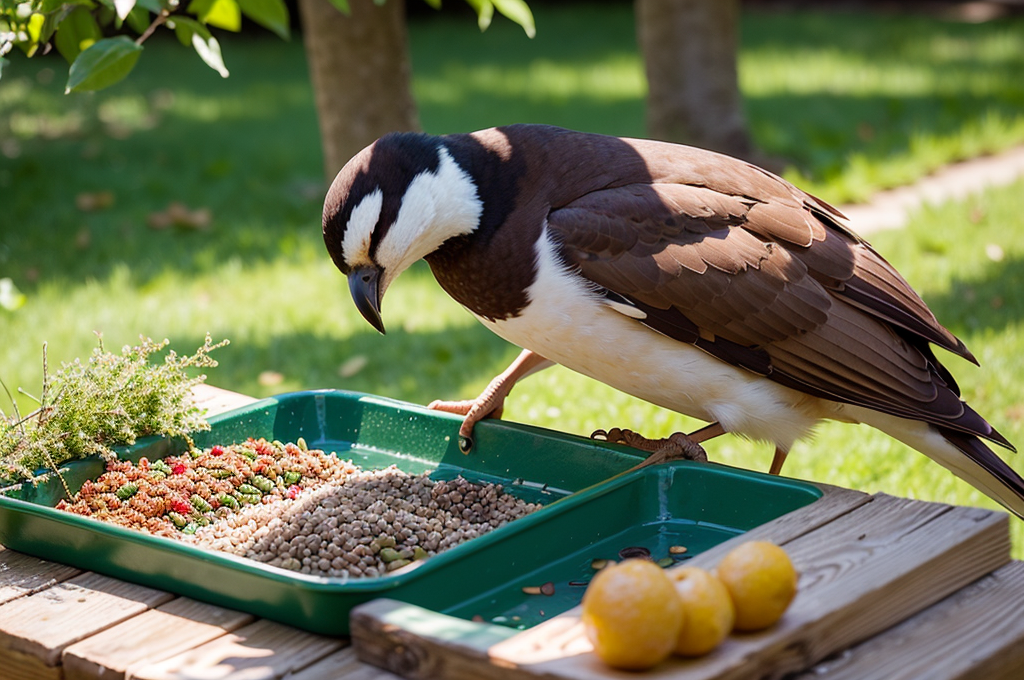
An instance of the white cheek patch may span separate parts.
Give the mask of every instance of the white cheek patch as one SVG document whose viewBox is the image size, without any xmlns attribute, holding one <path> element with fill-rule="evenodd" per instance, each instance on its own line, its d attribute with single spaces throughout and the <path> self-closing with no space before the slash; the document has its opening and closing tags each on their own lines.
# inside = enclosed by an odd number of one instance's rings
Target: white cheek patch
<svg viewBox="0 0 1024 680">
<path fill-rule="evenodd" d="M 382 289 L 410 265 L 434 251 L 450 238 L 471 233 L 478 227 L 483 207 L 475 185 L 467 173 L 460 168 L 443 146 L 439 151 L 439 165 L 436 172 L 423 172 L 414 177 L 402 198 L 402 202 L 395 222 L 386 233 L 378 245 L 375 256 L 385 273 Z"/>
<path fill-rule="evenodd" d="M 383 200 L 383 194 L 379 188 L 363 198 L 352 211 L 345 232 L 342 243 L 342 250 L 347 265 L 352 268 L 373 264 L 369 254 L 371 238 L 381 212 Z"/>
</svg>

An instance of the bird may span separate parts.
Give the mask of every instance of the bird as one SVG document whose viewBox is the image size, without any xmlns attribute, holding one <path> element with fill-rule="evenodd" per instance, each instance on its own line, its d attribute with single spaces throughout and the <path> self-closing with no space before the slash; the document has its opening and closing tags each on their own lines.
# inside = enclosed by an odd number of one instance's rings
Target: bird
<svg viewBox="0 0 1024 680">
<path fill-rule="evenodd" d="M 984 442 L 1015 451 L 1013 445 L 963 400 L 954 377 L 935 355 L 934 346 L 978 364 L 964 343 L 944 327 L 905 279 L 851 227 L 841 211 L 755 164 L 707 150 L 663 141 L 617 137 L 536 124 L 514 124 L 465 133 L 390 132 L 359 152 L 338 172 L 325 197 L 322 224 L 326 250 L 348 283 L 356 309 L 382 334 L 382 297 L 397 276 L 419 259 L 425 259 L 441 288 L 490 330 L 523 351 L 476 399 L 459 402 L 434 401 L 429 407 L 466 416 L 459 431 L 470 442 L 474 425 L 484 417 L 500 417 L 509 390 L 526 376 L 556 363 L 658 406 L 709 423 L 695 432 L 652 441 L 630 430 L 609 429 L 607 439 L 653 451 L 698 458 L 705 440 L 727 432 L 775 445 L 770 472 L 779 473 L 790 449 L 824 420 L 871 425 L 932 459 L 1024 519 L 1024 480 Z"/>
</svg>

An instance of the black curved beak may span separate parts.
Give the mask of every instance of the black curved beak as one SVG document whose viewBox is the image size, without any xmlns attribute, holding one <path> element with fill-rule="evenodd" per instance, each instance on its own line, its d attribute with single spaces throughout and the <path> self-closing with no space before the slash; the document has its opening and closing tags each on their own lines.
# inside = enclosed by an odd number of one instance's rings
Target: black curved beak
<svg viewBox="0 0 1024 680">
<path fill-rule="evenodd" d="M 386 332 L 381 318 L 380 309 L 379 277 L 381 273 L 379 268 L 371 266 L 355 268 L 348 276 L 351 295 L 356 306 L 363 317 L 377 330 L 382 334 Z"/>
</svg>

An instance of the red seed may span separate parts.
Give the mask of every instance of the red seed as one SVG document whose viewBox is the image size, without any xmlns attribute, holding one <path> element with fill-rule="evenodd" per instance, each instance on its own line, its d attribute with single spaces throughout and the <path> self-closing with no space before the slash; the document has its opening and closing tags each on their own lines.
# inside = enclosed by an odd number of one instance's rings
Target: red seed
<svg viewBox="0 0 1024 680">
<path fill-rule="evenodd" d="M 295 499 L 301 492 L 301 487 L 297 485 L 290 485 L 287 491 L 287 495 L 289 499 Z"/>
<path fill-rule="evenodd" d="M 210 454 L 214 456 L 222 456 L 226 451 L 224 447 L 220 445 L 215 445 L 210 449 Z"/>
<path fill-rule="evenodd" d="M 186 465 L 179 463 L 172 467 L 172 474 L 184 474 L 186 470 Z"/>
<path fill-rule="evenodd" d="M 191 510 L 191 505 L 186 501 L 179 498 L 172 501 L 172 510 L 178 513 L 183 515 L 187 515 Z"/>
</svg>

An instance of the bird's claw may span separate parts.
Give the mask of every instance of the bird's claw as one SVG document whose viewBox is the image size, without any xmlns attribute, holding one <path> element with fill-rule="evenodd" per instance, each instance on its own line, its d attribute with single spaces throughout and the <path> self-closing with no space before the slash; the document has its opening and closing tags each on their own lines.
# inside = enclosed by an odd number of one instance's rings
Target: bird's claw
<svg viewBox="0 0 1024 680">
<path fill-rule="evenodd" d="M 664 439 L 649 439 L 629 429 L 613 428 L 609 431 L 597 430 L 592 433 L 591 438 L 611 443 L 623 445 L 643 451 L 649 454 L 645 461 L 639 467 L 679 459 L 707 462 L 707 455 L 702 446 L 684 433 L 675 433 Z"/>
<path fill-rule="evenodd" d="M 502 404 L 494 407 L 491 401 L 479 398 L 475 400 L 455 401 L 446 401 L 436 400 L 427 405 L 427 409 L 440 411 L 465 416 L 459 430 L 459 448 L 462 453 L 468 454 L 473 447 L 474 441 L 472 434 L 476 423 L 487 417 L 500 418 L 503 410 Z"/>
</svg>

